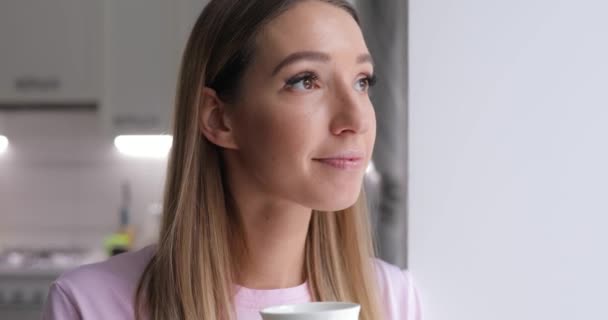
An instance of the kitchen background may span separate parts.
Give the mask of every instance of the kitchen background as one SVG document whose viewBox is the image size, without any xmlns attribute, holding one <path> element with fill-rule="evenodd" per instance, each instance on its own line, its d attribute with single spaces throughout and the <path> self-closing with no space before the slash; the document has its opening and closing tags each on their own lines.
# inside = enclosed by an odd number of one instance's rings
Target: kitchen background
<svg viewBox="0 0 608 320">
<path fill-rule="evenodd" d="M 373 166 L 365 179 L 381 257 L 411 271 L 421 296 L 424 320 L 607 319 L 608 245 L 608 94 L 608 37 L 607 3 L 599 0 L 537 0 L 515 1 L 459 0 L 357 0 L 368 43 L 376 60 L 379 82 L 373 96 L 378 118 L 378 135 Z M 3 0 L 0 4 L 0 137 L 0 162 L 0 319 L 37 319 L 49 283 L 64 269 L 105 258 L 108 236 L 120 230 L 128 211 L 129 232 L 135 233 L 135 248 L 155 240 L 166 161 L 162 156 L 134 157 L 126 155 L 134 146 L 117 149 L 116 135 L 167 133 L 180 53 L 192 24 L 206 0 Z"/>
<path fill-rule="evenodd" d="M 8 0 L 0 3 L 0 151 L 0 319 L 38 319 L 50 282 L 62 272 L 81 264 L 106 259 L 111 248 L 119 247 L 124 233 L 134 235 L 132 248 L 137 249 L 156 241 L 166 164 L 165 150 L 157 150 L 161 142 L 152 142 L 156 148 L 141 150 L 142 141 L 124 147 L 115 137 L 127 135 L 156 135 L 168 133 L 180 55 L 193 23 L 207 1 L 121 0 Z M 380 6 L 375 1 L 361 0 L 357 4 L 360 8 L 370 48 L 378 61 L 380 82 L 375 91 L 378 119 L 382 126 L 378 131 L 375 166 L 370 166 L 366 180 L 373 222 L 378 229 L 379 249 L 384 259 L 405 267 L 406 259 L 405 240 L 405 140 L 399 139 L 405 132 L 405 2 L 396 1 L 390 6 Z M 392 61 L 403 67 L 403 72 L 393 72 Z M 142 156 L 141 152 L 155 153 Z"/>
<path fill-rule="evenodd" d="M 0 2 L 0 133 L 8 139 L 8 146 L 0 156 L 0 281 L 0 319 L 38 319 L 50 282 L 62 271 L 84 263 L 98 261 L 107 257 L 106 241 L 120 239 L 121 224 L 128 225 L 135 235 L 134 249 L 153 241 L 158 221 L 166 157 L 131 157 L 118 150 L 114 142 L 114 136 L 129 134 L 160 134 L 167 133 L 179 55 L 191 23 L 204 4 L 199 1 L 113 1 L 79 0 L 25 1 L 11 0 Z M 129 221 L 121 221 L 121 208 Z"/>
</svg>

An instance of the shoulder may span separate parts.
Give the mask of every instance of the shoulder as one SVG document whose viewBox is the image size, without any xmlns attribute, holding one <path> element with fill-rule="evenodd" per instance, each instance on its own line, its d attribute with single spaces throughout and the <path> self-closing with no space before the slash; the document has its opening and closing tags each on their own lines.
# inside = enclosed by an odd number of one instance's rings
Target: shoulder
<svg viewBox="0 0 608 320">
<path fill-rule="evenodd" d="M 78 290 L 85 289 L 87 285 L 100 284 L 96 289 L 118 284 L 121 286 L 129 285 L 137 282 L 154 253 L 155 246 L 149 246 L 140 250 L 121 254 L 112 257 L 102 262 L 92 264 L 84 265 L 64 273 L 54 282 L 66 289 L 74 289 Z"/>
<path fill-rule="evenodd" d="M 381 300 L 384 304 L 384 309 L 387 319 L 412 320 L 421 320 L 421 309 L 419 297 L 414 282 L 413 278 L 409 271 L 401 269 L 396 266 L 379 259 L 374 259 L 374 266 L 376 273 L 378 289 L 379 289 Z"/>
<path fill-rule="evenodd" d="M 96 319 L 101 317 L 99 311 L 103 309 L 103 314 L 109 314 L 113 313 L 126 316 L 132 314 L 134 296 L 141 275 L 155 252 L 155 246 L 149 246 L 137 251 L 120 254 L 102 262 L 82 266 L 64 273 L 51 286 L 45 309 L 45 319 Z M 69 314 L 79 315 L 77 317 L 65 317 Z M 88 313 L 97 314 L 94 316 L 87 316 Z"/>
</svg>

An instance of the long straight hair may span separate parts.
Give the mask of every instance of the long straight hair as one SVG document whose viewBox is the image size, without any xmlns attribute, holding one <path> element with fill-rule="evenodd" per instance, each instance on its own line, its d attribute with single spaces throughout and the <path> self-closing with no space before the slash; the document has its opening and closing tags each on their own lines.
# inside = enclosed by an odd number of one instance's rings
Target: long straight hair
<svg viewBox="0 0 608 320">
<path fill-rule="evenodd" d="M 202 88 L 206 86 L 215 89 L 221 99 L 229 100 L 237 97 L 243 72 L 255 54 L 255 38 L 264 25 L 299 2 L 312 0 L 212 0 L 205 8 L 195 24 L 184 52 L 177 89 L 173 128 L 174 141 L 169 159 L 163 206 L 163 218 L 156 251 L 140 279 L 135 296 L 135 319 L 234 320 L 235 263 L 239 259 L 234 254 L 242 230 L 237 214 L 232 209 L 220 148 L 207 140 L 199 130 L 199 108 Z M 313 211 L 306 242 L 305 255 L 305 271 L 313 301 L 349 301 L 361 304 L 360 320 L 382 320 L 373 264 L 374 250 L 368 219 L 364 193 L 362 190 L 359 198 L 353 206 L 337 212 Z M 348 2 L 341 0 L 314 0 L 325 2 L 346 10 L 359 23 L 355 10 Z"/>
</svg>

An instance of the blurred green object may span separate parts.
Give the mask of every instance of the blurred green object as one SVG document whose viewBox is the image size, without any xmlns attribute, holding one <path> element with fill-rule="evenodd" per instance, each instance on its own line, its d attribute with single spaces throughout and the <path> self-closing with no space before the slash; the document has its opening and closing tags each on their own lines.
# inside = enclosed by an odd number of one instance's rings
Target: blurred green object
<svg viewBox="0 0 608 320">
<path fill-rule="evenodd" d="M 119 224 L 118 231 L 108 236 L 103 243 L 108 256 L 113 256 L 130 250 L 134 239 L 134 230 L 130 224 L 130 215 L 131 193 L 130 183 L 127 181 L 123 181 L 121 185 L 121 204 L 119 212 Z"/>
<path fill-rule="evenodd" d="M 114 233 L 107 237 L 104 241 L 104 246 L 108 256 L 111 256 L 128 251 L 131 243 L 131 239 L 128 233 L 118 232 L 120 233 Z"/>
</svg>

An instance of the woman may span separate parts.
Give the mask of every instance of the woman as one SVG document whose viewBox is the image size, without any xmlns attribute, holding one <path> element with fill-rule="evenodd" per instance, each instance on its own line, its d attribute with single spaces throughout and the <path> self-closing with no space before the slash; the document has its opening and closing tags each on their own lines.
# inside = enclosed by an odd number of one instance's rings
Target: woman
<svg viewBox="0 0 608 320">
<path fill-rule="evenodd" d="M 370 160 L 376 132 L 374 110 L 367 93 L 374 82 L 372 61 L 362 35 L 354 9 L 344 0 L 211 0 L 194 27 L 184 54 L 178 89 L 174 127 L 174 143 L 170 158 L 164 203 L 164 216 L 158 244 L 136 252 L 119 255 L 105 262 L 82 267 L 63 275 L 52 285 L 44 319 L 260 319 L 259 310 L 272 305 L 313 301 L 351 301 L 361 304 L 361 319 L 419 320 L 419 305 L 408 273 L 375 258 L 368 226 L 362 183 L 365 169 Z"/>
</svg>

